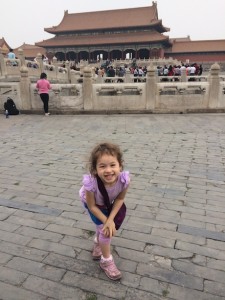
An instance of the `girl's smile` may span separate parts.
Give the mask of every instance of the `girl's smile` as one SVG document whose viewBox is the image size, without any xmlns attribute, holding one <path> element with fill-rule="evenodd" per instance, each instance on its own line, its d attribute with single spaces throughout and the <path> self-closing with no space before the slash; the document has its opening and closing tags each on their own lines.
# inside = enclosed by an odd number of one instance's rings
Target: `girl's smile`
<svg viewBox="0 0 225 300">
<path fill-rule="evenodd" d="M 104 154 L 97 160 L 96 169 L 98 175 L 106 186 L 113 186 L 116 182 L 121 171 L 121 167 L 118 162 L 117 157 L 108 154 Z"/>
</svg>

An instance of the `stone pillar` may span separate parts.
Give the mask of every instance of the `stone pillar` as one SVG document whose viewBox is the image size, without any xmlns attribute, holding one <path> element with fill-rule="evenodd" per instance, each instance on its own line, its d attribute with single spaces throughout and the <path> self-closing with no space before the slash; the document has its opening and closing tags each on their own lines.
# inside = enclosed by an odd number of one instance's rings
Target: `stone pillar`
<svg viewBox="0 0 225 300">
<path fill-rule="evenodd" d="M 181 82 L 187 82 L 187 78 L 186 67 L 185 69 L 181 69 Z"/>
<path fill-rule="evenodd" d="M 83 70 L 83 96 L 84 106 L 84 110 L 92 110 L 93 108 L 93 99 L 92 82 L 92 77 L 91 68 L 87 67 L 86 66 Z"/>
<path fill-rule="evenodd" d="M 131 73 L 130 70 L 126 70 L 125 77 L 124 75 L 125 79 L 126 84 L 127 83 L 131 83 L 132 81 L 131 77 Z"/>
<path fill-rule="evenodd" d="M 18 57 L 20 61 L 21 66 L 25 65 L 25 58 L 23 49 L 19 48 L 21 49 L 18 49 Z"/>
<path fill-rule="evenodd" d="M 150 109 L 150 110 L 155 108 L 156 98 L 157 86 L 157 82 L 156 71 L 152 63 L 151 63 L 149 67 L 147 69 L 146 86 L 146 109 Z"/>
<path fill-rule="evenodd" d="M 58 77 L 58 69 L 57 58 L 54 56 L 52 60 L 52 64 L 53 64 L 55 71 L 55 75 L 57 79 Z"/>
<path fill-rule="evenodd" d="M 2 53 L 2 49 L 0 46 L 0 75 L 2 76 L 6 76 L 7 74 L 6 66 L 4 56 Z"/>
<path fill-rule="evenodd" d="M 220 82 L 219 74 L 220 72 L 220 67 L 218 63 L 216 63 L 211 66 L 210 73 L 208 80 L 209 84 L 209 96 L 208 107 L 211 108 L 217 108 L 219 104 L 219 100 Z"/>
<path fill-rule="evenodd" d="M 2 53 L 2 49 L 0 46 L 0 75 L 2 76 L 6 76 L 7 74 L 5 62 L 4 55 Z"/>
<path fill-rule="evenodd" d="M 28 76 L 28 69 L 27 67 L 23 65 L 20 69 L 21 76 L 20 81 L 20 96 L 22 104 L 22 109 L 25 110 L 31 110 L 31 103 L 30 86 L 30 80 Z"/>
<path fill-rule="evenodd" d="M 65 63 L 65 67 L 67 70 L 68 82 L 71 83 L 71 79 L 70 68 L 70 62 L 67 60 Z"/>
<path fill-rule="evenodd" d="M 40 73 L 44 72 L 44 67 L 42 58 L 42 54 L 40 53 L 38 53 L 36 59 L 38 63 L 40 69 Z"/>
</svg>

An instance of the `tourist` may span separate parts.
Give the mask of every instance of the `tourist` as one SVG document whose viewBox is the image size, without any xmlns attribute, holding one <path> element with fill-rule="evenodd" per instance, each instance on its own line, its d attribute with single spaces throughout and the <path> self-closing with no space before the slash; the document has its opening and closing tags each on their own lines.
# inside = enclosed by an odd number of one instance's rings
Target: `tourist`
<svg viewBox="0 0 225 300">
<path fill-rule="evenodd" d="M 171 64 L 168 69 L 168 76 L 174 76 L 174 68 Z"/>
<path fill-rule="evenodd" d="M 124 77 L 125 71 L 125 69 L 121 67 L 120 66 L 118 73 L 118 77 Z M 119 78 L 117 82 L 123 82 L 123 79 Z"/>
<path fill-rule="evenodd" d="M 8 59 L 15 59 L 16 57 L 14 51 L 13 53 L 13 49 L 10 48 L 9 51 L 8 56 L 7 54 Z"/>
<path fill-rule="evenodd" d="M 124 200 L 130 181 L 129 172 L 123 170 L 123 156 L 120 148 L 116 145 L 109 143 L 103 143 L 98 145 L 92 150 L 89 161 L 89 168 L 90 174 L 83 176 L 83 185 L 79 193 L 82 202 L 89 213 L 92 220 L 96 226 L 96 235 L 94 241 L 94 245 L 92 253 L 92 257 L 95 261 L 100 259 L 100 267 L 111 280 L 119 280 L 122 276 L 121 272 L 117 269 L 112 256 L 110 247 L 112 236 L 115 236 L 117 228 L 115 218 L 117 214 L 124 206 Z M 106 198 L 108 198 L 108 202 L 111 206 L 111 213 L 107 208 Z"/>
<path fill-rule="evenodd" d="M 111 67 L 108 67 L 107 72 L 107 76 L 110 77 L 115 77 L 115 70 L 113 66 L 109 66 Z"/>
<path fill-rule="evenodd" d="M 43 106 L 45 114 L 45 116 L 49 116 L 50 114 L 48 110 L 49 95 L 49 91 L 51 88 L 50 82 L 47 79 L 47 74 L 45 73 L 41 73 L 40 78 L 37 82 L 36 84 L 36 88 L 37 88 L 41 99 L 43 102 Z"/>
</svg>

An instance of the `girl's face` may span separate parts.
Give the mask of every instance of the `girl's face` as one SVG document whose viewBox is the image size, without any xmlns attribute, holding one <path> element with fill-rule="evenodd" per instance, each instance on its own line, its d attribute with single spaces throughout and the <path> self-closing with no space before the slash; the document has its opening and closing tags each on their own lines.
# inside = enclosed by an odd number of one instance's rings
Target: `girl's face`
<svg viewBox="0 0 225 300">
<path fill-rule="evenodd" d="M 121 167 L 116 157 L 109 154 L 103 154 L 102 156 L 98 158 L 96 166 L 96 170 L 98 175 L 103 182 L 106 186 L 113 186 L 116 182 L 121 171 Z"/>
</svg>

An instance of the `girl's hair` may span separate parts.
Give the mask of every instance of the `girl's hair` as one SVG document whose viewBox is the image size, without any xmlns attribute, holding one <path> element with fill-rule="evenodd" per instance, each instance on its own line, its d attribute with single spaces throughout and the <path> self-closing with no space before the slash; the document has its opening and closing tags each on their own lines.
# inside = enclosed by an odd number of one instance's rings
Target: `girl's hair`
<svg viewBox="0 0 225 300">
<path fill-rule="evenodd" d="M 41 79 L 46 79 L 47 78 L 47 74 L 45 73 L 41 73 L 40 78 Z"/>
<path fill-rule="evenodd" d="M 118 161 L 121 168 L 123 169 L 123 155 L 118 145 L 112 144 L 113 143 L 109 143 L 105 142 L 107 143 L 101 143 L 95 146 L 95 147 L 92 151 L 89 160 L 89 170 L 91 175 L 94 176 L 96 175 L 96 167 L 98 159 L 103 155 L 106 154 L 116 157 Z"/>
</svg>

